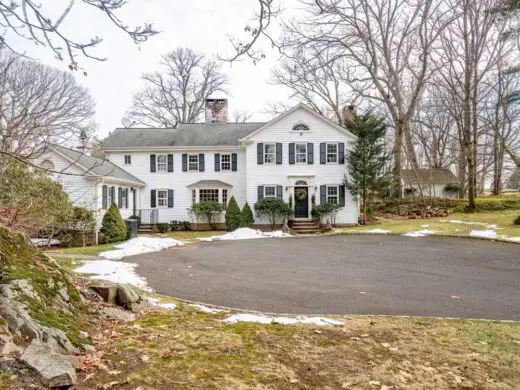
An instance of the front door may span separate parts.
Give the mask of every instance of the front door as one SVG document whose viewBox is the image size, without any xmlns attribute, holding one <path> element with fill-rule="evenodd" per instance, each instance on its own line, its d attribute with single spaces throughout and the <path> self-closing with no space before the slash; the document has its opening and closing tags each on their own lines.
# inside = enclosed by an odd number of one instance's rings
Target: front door
<svg viewBox="0 0 520 390">
<path fill-rule="evenodd" d="M 309 211 L 308 202 L 309 204 L 308 195 L 308 187 L 295 187 L 294 193 L 295 203 L 295 218 L 308 218 Z"/>
</svg>

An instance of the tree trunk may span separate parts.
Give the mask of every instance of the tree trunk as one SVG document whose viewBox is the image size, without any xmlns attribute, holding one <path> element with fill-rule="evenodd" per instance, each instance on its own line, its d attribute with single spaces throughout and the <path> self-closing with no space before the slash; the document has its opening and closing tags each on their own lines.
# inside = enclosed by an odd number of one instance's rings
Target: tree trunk
<svg viewBox="0 0 520 390">
<path fill-rule="evenodd" d="M 394 146 L 394 151 L 393 149 L 394 159 L 393 175 L 394 181 L 394 194 L 396 198 L 402 198 L 401 170 L 402 162 L 402 152 L 403 130 L 403 126 L 401 122 L 397 120 L 396 124 Z"/>
<path fill-rule="evenodd" d="M 405 140 L 407 155 L 408 160 L 414 169 L 419 169 L 419 165 L 416 153 L 413 142 L 411 131 L 411 119 L 404 119 L 403 122 L 403 133 Z"/>
</svg>

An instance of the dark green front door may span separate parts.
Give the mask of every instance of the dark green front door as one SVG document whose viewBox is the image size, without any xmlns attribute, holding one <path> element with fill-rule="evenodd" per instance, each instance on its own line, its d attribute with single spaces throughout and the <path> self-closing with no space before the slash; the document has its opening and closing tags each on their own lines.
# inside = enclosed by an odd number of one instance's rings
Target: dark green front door
<svg viewBox="0 0 520 390">
<path fill-rule="evenodd" d="M 295 218 L 308 218 L 309 211 L 308 204 L 309 203 L 308 196 L 308 187 L 295 187 L 294 193 L 295 203 Z"/>
</svg>

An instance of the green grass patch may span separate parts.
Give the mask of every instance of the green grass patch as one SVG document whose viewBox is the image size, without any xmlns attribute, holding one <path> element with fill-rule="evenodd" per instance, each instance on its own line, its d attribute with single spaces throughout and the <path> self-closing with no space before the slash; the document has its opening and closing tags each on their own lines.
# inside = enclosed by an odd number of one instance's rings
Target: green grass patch
<svg viewBox="0 0 520 390">
<path fill-rule="evenodd" d="M 59 264 L 61 268 L 70 273 L 72 273 L 75 269 L 80 267 L 83 263 L 80 259 L 72 257 L 58 257 L 53 257 L 53 259 Z"/>
<path fill-rule="evenodd" d="M 53 254 L 51 253 L 70 254 L 82 255 L 91 256 L 99 256 L 100 253 L 106 251 L 113 250 L 118 243 L 112 244 L 106 244 L 83 247 L 63 248 L 50 250 L 47 252 L 51 255 Z"/>
<path fill-rule="evenodd" d="M 12 374 L 8 371 L 1 368 L 0 369 L 0 390 L 5 390 L 9 389 L 11 382 L 10 377 L 11 379 Z"/>
<path fill-rule="evenodd" d="M 198 239 L 208 237 L 225 234 L 225 231 L 177 231 L 173 232 L 169 232 L 164 234 L 160 234 L 160 236 L 165 236 L 170 237 L 174 239 L 186 242 L 198 242 Z"/>
</svg>

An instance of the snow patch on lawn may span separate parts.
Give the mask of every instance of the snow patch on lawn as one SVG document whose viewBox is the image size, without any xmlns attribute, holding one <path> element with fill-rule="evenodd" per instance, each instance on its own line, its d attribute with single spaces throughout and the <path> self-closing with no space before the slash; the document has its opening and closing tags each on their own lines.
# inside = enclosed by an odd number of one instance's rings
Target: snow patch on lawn
<svg viewBox="0 0 520 390">
<path fill-rule="evenodd" d="M 412 237 L 416 238 L 419 237 L 423 237 L 438 233 L 438 231 L 432 230 L 425 229 L 417 231 L 415 231 L 404 234 L 402 235 L 408 237 Z"/>
<path fill-rule="evenodd" d="M 115 260 L 130 256 L 145 253 L 156 252 L 171 247 L 184 245 L 184 243 L 180 241 L 171 238 L 139 236 L 117 245 L 116 246 L 116 250 L 107 251 L 100 253 L 100 256 L 106 259 Z"/>
<path fill-rule="evenodd" d="M 150 301 L 153 306 L 157 306 L 162 308 L 170 310 L 175 309 L 177 305 L 174 303 L 161 303 L 159 298 L 156 298 L 148 297 L 149 302 Z"/>
<path fill-rule="evenodd" d="M 82 266 L 73 270 L 77 273 L 86 274 L 91 274 L 90 279 L 111 281 L 111 282 L 123 284 L 128 284 L 137 287 L 141 289 L 150 291 L 151 289 L 148 285 L 145 278 L 138 276 L 136 272 L 137 264 L 106 260 L 95 260 L 91 261 L 85 261 Z"/>
<path fill-rule="evenodd" d="M 373 229 L 361 231 L 358 231 L 362 233 L 373 234 L 388 234 L 392 232 L 390 230 L 386 230 L 377 228 L 375 229 Z"/>
<path fill-rule="evenodd" d="M 239 314 L 234 314 L 222 321 L 230 323 L 247 322 L 251 322 L 263 324 L 272 324 L 272 323 L 288 325 L 301 324 L 312 324 L 320 326 L 333 325 L 339 326 L 344 324 L 343 321 L 322 317 L 307 317 L 303 316 L 291 317 L 273 317 L 257 314 L 252 314 L 243 313 Z"/>
<path fill-rule="evenodd" d="M 520 237 L 501 236 L 500 237 L 500 238 L 506 241 L 514 242 L 519 243 L 520 243 Z"/>
<path fill-rule="evenodd" d="M 499 227 L 495 224 L 489 224 L 481 222 L 471 222 L 459 220 L 451 220 L 445 221 L 447 220 L 441 220 L 441 222 L 447 222 L 455 224 L 475 225 L 487 227 L 485 228 L 495 230 L 499 229 Z"/>
<path fill-rule="evenodd" d="M 199 238 L 199 240 L 204 241 L 230 240 L 243 240 L 248 239 L 271 238 L 276 238 L 291 237 L 291 235 L 283 232 L 279 230 L 270 232 L 263 232 L 259 230 L 255 230 L 250 228 L 240 228 L 235 231 L 220 235 Z"/>
<path fill-rule="evenodd" d="M 61 245 L 61 243 L 59 240 L 55 239 L 51 239 L 51 240 L 44 238 L 34 238 L 30 239 L 31 243 L 36 246 L 45 246 L 49 245 L 52 246 Z"/>
<path fill-rule="evenodd" d="M 222 312 L 227 312 L 227 310 L 220 309 L 209 307 L 199 304 L 192 304 L 191 306 L 204 313 L 213 314 L 219 313 Z"/>
<path fill-rule="evenodd" d="M 492 239 L 496 239 L 498 236 L 496 231 L 494 230 L 472 230 L 469 235 L 471 237 L 483 238 Z"/>
</svg>

